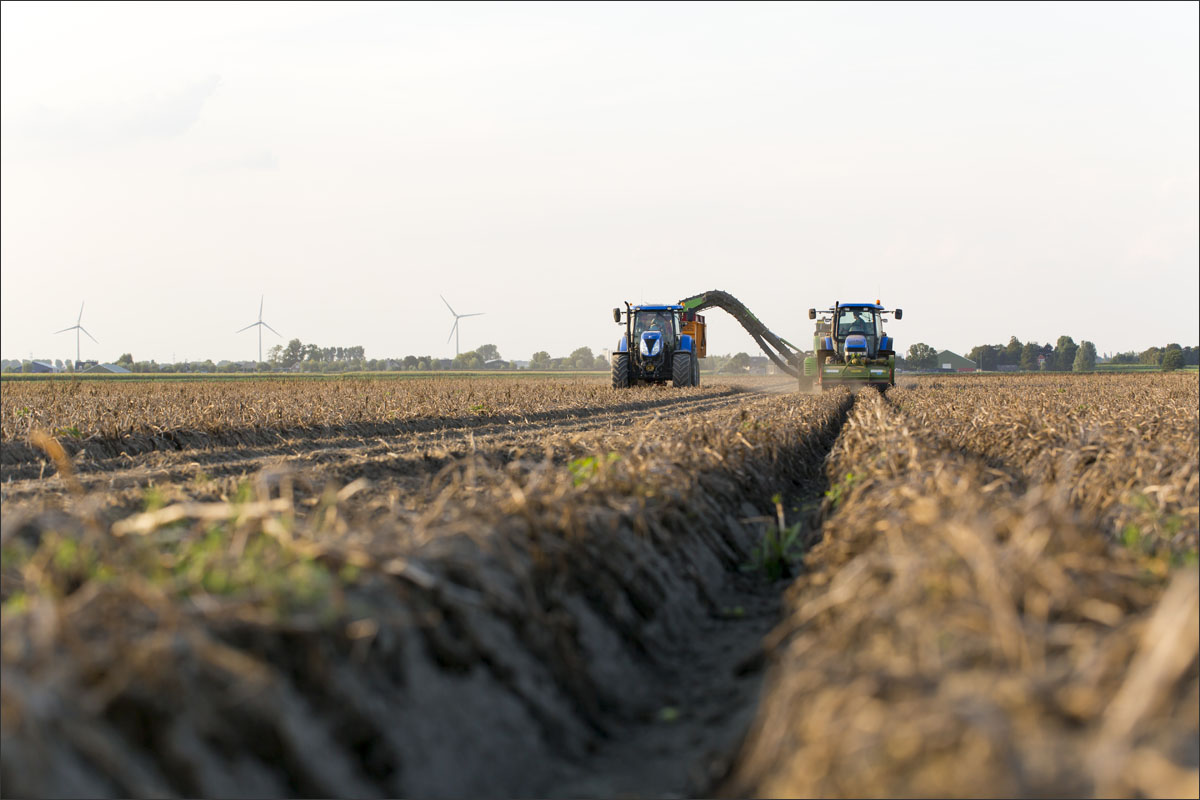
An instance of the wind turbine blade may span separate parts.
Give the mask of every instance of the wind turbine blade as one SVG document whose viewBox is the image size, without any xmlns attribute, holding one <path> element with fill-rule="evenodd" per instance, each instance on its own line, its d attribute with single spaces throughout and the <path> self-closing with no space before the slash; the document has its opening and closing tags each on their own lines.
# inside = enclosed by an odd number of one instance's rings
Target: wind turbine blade
<svg viewBox="0 0 1200 800">
<path fill-rule="evenodd" d="M 439 295 L 447 307 L 456 318 L 459 316 L 445 299 L 444 296 Z"/>
<path fill-rule="evenodd" d="M 260 324 L 259 322 L 256 322 L 246 326 L 234 332 L 237 333 L 242 332 L 249 329 L 254 327 Z"/>
<path fill-rule="evenodd" d="M 478 312 L 476 313 L 475 313 L 459 315 L 460 318 L 463 318 L 473 316 L 477 316 L 485 314 L 487 312 Z"/>
<path fill-rule="evenodd" d="M 281 334 L 280 334 L 268 324 L 264 322 L 260 323 L 269 330 L 270 330 L 277 335 L 281 337 Z"/>
<path fill-rule="evenodd" d="M 453 337 L 458 324 L 458 319 L 456 318 L 455 322 L 451 329 L 450 328 L 450 333 L 447 339 L 447 344 Z"/>
<path fill-rule="evenodd" d="M 84 302 L 81 302 L 81 307 L 77 321 L 77 325 L 81 323 L 82 314 L 84 307 Z"/>
<path fill-rule="evenodd" d="M 78 326 L 71 326 L 63 329 L 55 332 L 55 334 L 69 331 L 74 329 Z"/>
<path fill-rule="evenodd" d="M 97 340 L 88 332 L 81 326 L 79 326 L 79 329 L 85 334 L 89 336 L 95 343 L 99 344 L 98 340 Z"/>
<path fill-rule="evenodd" d="M 265 295 L 260 295 L 260 310 L 258 320 L 261 321 L 262 319 L 263 304 L 265 299 Z"/>
</svg>

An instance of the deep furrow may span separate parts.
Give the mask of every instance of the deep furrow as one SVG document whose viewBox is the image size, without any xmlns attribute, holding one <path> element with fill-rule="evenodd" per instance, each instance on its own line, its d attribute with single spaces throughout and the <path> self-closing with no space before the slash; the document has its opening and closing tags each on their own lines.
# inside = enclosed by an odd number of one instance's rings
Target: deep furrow
<svg viewBox="0 0 1200 800">
<path fill-rule="evenodd" d="M 1033 459 L 1019 481 L 966 445 L 973 417 L 957 414 L 945 425 L 921 424 L 919 410 L 938 420 L 955 403 L 972 410 L 959 384 L 918 410 L 912 397 L 885 403 L 862 397 L 832 455 L 822 540 L 806 562 L 807 569 L 787 594 L 784 622 L 770 636 L 772 666 L 767 696 L 733 771 L 717 792 L 729 796 L 1171 796 L 1194 791 L 1197 773 L 1196 749 L 1198 580 L 1195 565 L 1167 572 L 1165 559 L 1114 546 L 1103 519 L 1077 503 L 1081 480 L 1053 460 L 1060 456 L 1073 463 L 1070 449 Z M 1168 453 L 1189 434 L 1177 428 L 1173 442 L 1129 436 L 1139 447 L 1092 479 L 1095 487 L 1129 482 L 1146 451 Z M 1035 414 L 1030 431 L 1020 430 L 1030 398 L 994 411 L 983 421 L 1010 432 L 1015 448 L 1056 419 Z M 1112 708 L 1135 703 L 1138 715 L 1114 726 Z M 1177 486 L 1195 504 L 1194 468 Z M 1130 416 L 1117 404 L 1113 411 L 1123 423 Z M 1153 424 L 1155 415 L 1146 412 L 1138 423 Z"/>
<path fill-rule="evenodd" d="M 763 639 L 780 621 L 781 595 L 789 585 L 792 571 L 773 583 L 735 568 L 700 588 L 711 598 L 709 613 L 657 663 L 659 692 L 653 703 L 659 711 L 619 725 L 607 742 L 585 760 L 534 793 L 549 797 L 662 797 L 711 796 L 735 765 L 735 758 L 762 702 L 765 659 Z M 803 460 L 810 466 L 778 485 L 789 524 L 800 523 L 799 539 L 812 540 L 820 526 L 815 510 L 828 487 L 823 475 L 824 464 L 854 406 L 855 397 L 845 396 L 835 416 Z M 728 515 L 745 516 L 745 506 L 721 509 Z"/>
</svg>

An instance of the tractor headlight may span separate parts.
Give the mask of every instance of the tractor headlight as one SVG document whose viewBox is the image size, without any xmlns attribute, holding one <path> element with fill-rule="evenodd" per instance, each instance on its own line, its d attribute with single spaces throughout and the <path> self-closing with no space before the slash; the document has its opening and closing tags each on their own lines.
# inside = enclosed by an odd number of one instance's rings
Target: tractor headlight
<svg viewBox="0 0 1200 800">
<path fill-rule="evenodd" d="M 640 345 L 640 351 L 642 356 L 647 357 L 653 357 L 659 355 L 662 350 L 662 338 L 650 338 L 652 339 L 642 338 Z"/>
</svg>

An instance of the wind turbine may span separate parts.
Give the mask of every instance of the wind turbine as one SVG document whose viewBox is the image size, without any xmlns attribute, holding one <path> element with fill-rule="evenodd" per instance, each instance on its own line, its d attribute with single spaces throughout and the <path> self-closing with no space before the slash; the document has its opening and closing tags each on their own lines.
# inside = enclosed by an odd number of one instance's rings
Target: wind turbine
<svg viewBox="0 0 1200 800">
<path fill-rule="evenodd" d="M 79 332 L 81 331 L 98 344 L 98 341 L 88 332 L 81 326 L 82 312 L 85 304 L 81 301 L 81 306 L 76 325 L 55 332 L 56 334 L 72 330 L 76 330 L 77 336 L 77 352 L 76 365 L 80 364 L 80 341 Z"/>
<path fill-rule="evenodd" d="M 459 319 L 467 317 L 481 315 L 486 312 L 480 312 L 468 314 L 457 314 L 445 299 L 444 296 L 439 295 L 450 311 L 455 318 L 454 324 L 447 339 L 447 344 L 450 340 L 450 338 L 454 338 L 456 346 L 456 356 L 459 355 L 459 341 L 458 337 L 459 327 Z"/>
<path fill-rule="evenodd" d="M 282 338 L 280 334 L 263 321 L 262 315 L 264 296 L 260 296 L 260 309 L 257 321 L 235 332 L 239 333 L 254 327 L 259 327 L 258 335 L 259 345 L 259 355 L 258 362 L 262 363 L 262 327 L 265 327 Z"/>
</svg>

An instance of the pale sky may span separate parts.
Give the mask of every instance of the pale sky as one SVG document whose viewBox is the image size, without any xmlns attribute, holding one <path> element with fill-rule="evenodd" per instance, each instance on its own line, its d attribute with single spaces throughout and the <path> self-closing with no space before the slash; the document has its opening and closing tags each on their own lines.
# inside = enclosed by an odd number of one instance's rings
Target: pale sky
<svg viewBox="0 0 1200 800">
<path fill-rule="evenodd" d="M 84 359 L 246 359 L 256 357 L 257 335 L 233 331 L 254 321 L 265 293 L 265 319 L 284 337 L 264 336 L 264 349 L 292 338 L 325 346 L 364 345 L 368 357 L 454 354 L 442 292 L 459 313 L 486 312 L 462 323 L 462 349 L 494 342 L 506 358 L 612 347 L 620 333 L 610 309 L 623 301 L 670 302 L 712 288 L 738 295 L 776 334 L 811 347 L 808 307 L 877 299 L 906 313 L 888 328 L 902 351 L 917 340 L 965 353 L 974 344 L 1071 336 L 1094 341 L 1101 352 L 1200 340 L 1200 168 L 1198 4 L 934 4 L 635 3 L 429 4 L 3 3 L 0 30 L 0 353 L 6 358 L 74 358 L 74 334 L 52 334 L 72 324 L 86 299 Z M 758 351 L 728 316 L 710 313 L 709 352 Z"/>
</svg>

